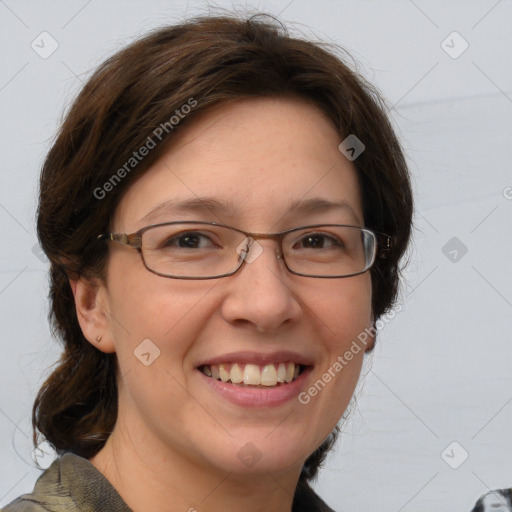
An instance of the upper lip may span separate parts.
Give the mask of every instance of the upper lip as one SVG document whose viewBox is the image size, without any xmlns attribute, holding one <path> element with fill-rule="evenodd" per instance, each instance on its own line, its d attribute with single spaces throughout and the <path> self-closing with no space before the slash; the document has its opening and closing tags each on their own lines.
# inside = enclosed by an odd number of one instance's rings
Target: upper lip
<svg viewBox="0 0 512 512">
<path fill-rule="evenodd" d="M 251 351 L 240 351 L 236 352 L 231 352 L 205 359 L 197 363 L 196 368 L 205 365 L 211 365 L 223 363 L 230 363 L 253 364 L 264 365 L 273 363 L 288 362 L 293 362 L 300 365 L 309 366 L 313 364 L 312 359 L 299 353 L 291 351 L 257 352 Z"/>
</svg>

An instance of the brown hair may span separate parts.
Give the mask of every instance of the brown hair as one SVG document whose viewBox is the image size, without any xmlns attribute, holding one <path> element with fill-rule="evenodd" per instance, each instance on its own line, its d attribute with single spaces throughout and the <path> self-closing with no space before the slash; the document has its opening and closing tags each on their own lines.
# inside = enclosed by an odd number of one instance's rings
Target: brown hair
<svg viewBox="0 0 512 512">
<path fill-rule="evenodd" d="M 157 29 L 113 55 L 99 67 L 85 85 L 70 108 L 42 168 L 37 226 L 40 243 L 50 261 L 50 322 L 65 347 L 59 364 L 40 389 L 33 407 L 34 444 L 39 430 L 59 454 L 68 450 L 89 459 L 101 449 L 113 429 L 117 417 L 116 356 L 98 351 L 84 337 L 77 320 L 73 296 L 68 279 L 69 275 L 100 276 L 108 255 L 107 245 L 96 241 L 97 234 L 108 231 L 109 223 L 123 192 L 161 156 L 176 132 L 215 105 L 238 99 L 298 96 L 320 108 L 329 118 L 342 137 L 355 134 L 367 148 L 354 162 L 361 182 L 365 227 L 391 235 L 393 244 L 386 258 L 379 258 L 371 271 L 373 312 L 376 320 L 392 306 L 397 296 L 400 270 L 399 262 L 407 246 L 411 230 L 412 200 L 408 171 L 401 148 L 385 113 L 385 107 L 377 91 L 338 57 L 330 46 L 291 37 L 284 27 L 265 14 L 243 19 L 233 16 L 197 17 L 178 25 Z M 321 462 L 336 439 L 337 429 L 305 462 L 298 488 L 298 494 L 316 474 Z M 155 147 L 142 160 L 131 161 L 134 152 L 155 138 L 166 127 Z M 178 124 L 170 119 L 172 115 L 180 117 Z M 181 108 L 195 103 L 192 109 Z"/>
</svg>

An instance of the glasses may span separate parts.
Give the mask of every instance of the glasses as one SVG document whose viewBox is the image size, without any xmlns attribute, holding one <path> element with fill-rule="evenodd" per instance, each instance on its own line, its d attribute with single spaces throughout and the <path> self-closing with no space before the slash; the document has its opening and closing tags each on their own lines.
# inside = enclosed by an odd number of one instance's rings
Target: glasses
<svg viewBox="0 0 512 512">
<path fill-rule="evenodd" d="M 362 227 L 333 224 L 322 224 L 299 227 L 273 234 L 251 233 L 213 222 L 179 221 L 147 226 L 132 234 L 120 233 L 99 234 L 98 239 L 114 241 L 137 249 L 141 254 L 145 267 L 153 273 L 163 277 L 182 279 L 211 279 L 230 276 L 237 272 L 245 262 L 251 263 L 262 253 L 263 247 L 255 241 L 261 239 L 272 239 L 278 243 L 277 259 L 282 258 L 288 271 L 299 276 L 323 278 L 338 278 L 354 276 L 365 272 L 371 268 L 378 256 L 385 257 L 391 246 L 391 237 Z"/>
</svg>

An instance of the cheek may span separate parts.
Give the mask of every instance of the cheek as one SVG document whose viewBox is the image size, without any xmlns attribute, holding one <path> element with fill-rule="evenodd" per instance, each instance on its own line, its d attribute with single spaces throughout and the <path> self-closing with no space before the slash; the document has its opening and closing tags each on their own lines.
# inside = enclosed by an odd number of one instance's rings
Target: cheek
<svg viewBox="0 0 512 512">
<path fill-rule="evenodd" d="M 317 369 L 315 377 L 300 399 L 302 404 L 311 409 L 311 414 L 322 419 L 322 430 L 325 435 L 334 427 L 348 406 L 358 382 L 366 347 L 360 336 L 371 324 L 372 319 L 371 302 L 371 280 L 368 274 L 361 275 L 341 280 L 337 283 L 333 280 L 330 286 L 325 288 L 325 295 L 316 297 L 316 311 L 320 319 L 319 326 L 323 335 L 319 341 L 323 341 L 323 355 L 321 363 Z"/>
<path fill-rule="evenodd" d="M 330 334 L 329 347 L 333 349 L 342 349 L 349 340 L 356 339 L 358 335 L 371 325 L 372 317 L 372 291 L 370 275 L 366 273 L 361 275 L 332 281 L 317 298 L 316 311 L 323 321 L 326 329 Z"/>
<path fill-rule="evenodd" d="M 120 363 L 129 364 L 133 353 L 144 340 L 149 339 L 160 351 L 159 358 L 175 366 L 181 363 L 183 354 L 194 335 L 194 331 L 200 329 L 201 322 L 189 320 L 194 316 L 194 310 L 200 301 L 201 295 L 198 291 L 198 284 L 186 281 L 168 279 L 152 274 L 134 260 L 137 254 L 130 254 L 131 259 L 124 255 L 112 259 L 108 285 L 110 291 L 109 306 L 113 334 Z"/>
<path fill-rule="evenodd" d="M 197 283 L 162 278 L 143 269 L 144 275 L 131 272 L 122 277 L 122 272 L 112 278 L 110 305 L 113 332 L 120 371 L 120 394 L 132 404 L 133 410 L 125 413 L 133 416 L 135 409 L 140 417 L 159 417 L 163 425 L 175 425 L 186 418 L 193 406 L 189 395 L 184 389 L 187 355 L 204 326 L 206 316 L 201 300 L 209 288 L 201 293 Z M 169 412 L 163 412 L 167 406 Z"/>
</svg>

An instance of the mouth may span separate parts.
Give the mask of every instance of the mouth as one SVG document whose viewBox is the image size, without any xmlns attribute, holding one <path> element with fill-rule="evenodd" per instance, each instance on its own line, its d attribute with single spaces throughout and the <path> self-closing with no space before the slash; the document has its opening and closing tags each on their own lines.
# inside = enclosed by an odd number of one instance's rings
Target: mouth
<svg viewBox="0 0 512 512">
<path fill-rule="evenodd" d="M 219 398 L 245 408 L 262 408 L 277 407 L 296 400 L 298 395 L 308 383 L 314 367 L 314 359 L 297 352 L 285 351 L 277 351 L 270 353 L 253 352 L 245 351 L 221 355 L 205 360 L 197 362 L 195 368 L 203 383 L 215 399 Z"/>
<path fill-rule="evenodd" d="M 205 364 L 198 367 L 199 371 L 210 378 L 224 383 L 228 383 L 242 387 L 268 389 L 283 386 L 295 381 L 309 366 L 290 361 L 287 362 L 278 362 L 261 365 L 250 363 L 231 363 Z"/>
</svg>

